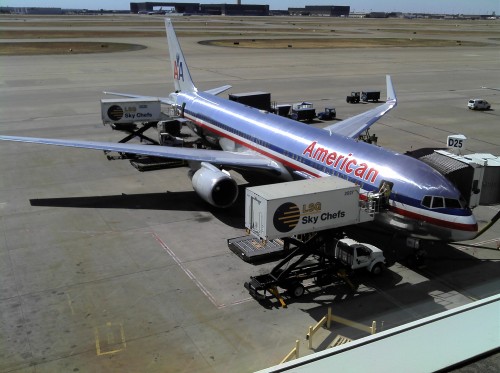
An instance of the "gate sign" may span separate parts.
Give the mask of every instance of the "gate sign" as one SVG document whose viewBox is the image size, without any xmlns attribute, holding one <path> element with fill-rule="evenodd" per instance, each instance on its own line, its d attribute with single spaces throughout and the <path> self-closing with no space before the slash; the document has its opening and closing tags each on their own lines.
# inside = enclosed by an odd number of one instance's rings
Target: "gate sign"
<svg viewBox="0 0 500 373">
<path fill-rule="evenodd" d="M 454 150 L 460 154 L 460 150 L 465 148 L 466 136 L 459 134 L 455 135 L 451 135 L 447 137 L 447 147 Z"/>
</svg>

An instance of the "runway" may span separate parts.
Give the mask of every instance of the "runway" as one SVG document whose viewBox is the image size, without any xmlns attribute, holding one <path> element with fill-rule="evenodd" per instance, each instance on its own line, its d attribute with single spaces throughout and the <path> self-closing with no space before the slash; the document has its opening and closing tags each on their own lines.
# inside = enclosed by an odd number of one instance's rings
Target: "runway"
<svg viewBox="0 0 500 373">
<path fill-rule="evenodd" d="M 352 294 L 346 286 L 312 289 L 301 299 L 288 299 L 288 309 L 280 309 L 275 299 L 261 305 L 250 296 L 242 284 L 252 275 L 266 272 L 273 263 L 257 266 L 243 262 L 227 248 L 227 239 L 245 234 L 243 200 L 229 210 L 214 209 L 195 195 L 185 167 L 140 173 L 125 160 L 108 161 L 102 152 L 27 144 L 0 142 L 0 372 L 250 372 L 277 364 L 294 346 L 296 338 L 302 340 L 301 354 L 311 354 L 304 339 L 309 327 L 323 317 L 329 305 L 339 315 L 367 325 L 375 321 L 386 329 L 499 293 L 500 283 L 500 227 L 498 223 L 476 240 L 465 245 L 439 245 L 430 253 L 427 267 L 415 271 L 398 262 L 380 278 L 361 277 L 358 292 Z M 385 98 L 385 74 L 391 74 L 399 100 L 398 107 L 371 128 L 381 146 L 403 153 L 417 148 L 445 148 L 448 134 L 467 135 L 466 152 L 500 154 L 500 91 L 481 89 L 481 85 L 500 88 L 499 21 L 476 22 L 472 33 L 468 22 L 440 21 L 418 24 L 418 35 L 482 42 L 489 45 L 440 48 L 245 49 L 202 45 L 197 42 L 218 36 L 203 37 L 203 23 L 220 19 L 189 17 L 174 22 L 192 76 L 201 91 L 231 83 L 230 93 L 268 91 L 276 103 L 312 102 L 318 111 L 333 105 L 340 120 L 364 111 L 373 104 L 349 105 L 344 97 L 354 90 L 378 89 Z M 101 124 L 100 102 L 104 90 L 166 97 L 173 89 L 165 37 L 127 37 L 97 39 L 103 42 L 122 42 L 145 45 L 147 49 L 115 53 L 26 56 L 0 56 L 0 134 L 118 142 L 124 135 Z M 337 33 L 376 37 L 401 36 L 401 26 L 388 21 L 387 28 L 363 19 L 350 24 L 328 19 Z M 314 18 L 267 17 L 245 19 L 237 37 L 245 37 L 245 29 L 258 31 L 286 24 L 316 29 Z M 133 15 L 111 17 L 109 24 L 88 27 L 98 30 L 162 29 L 161 18 L 144 17 L 152 26 L 112 26 L 111 20 L 136 20 Z M 339 334 L 355 340 L 365 333 L 338 324 L 320 333 L 327 342 Z M 473 211 L 482 227 L 500 210 L 500 205 L 478 207 Z M 494 110 L 479 113 L 466 109 L 469 98 L 485 98 Z M 221 18 L 233 34 L 240 18 Z M 435 30 L 458 31 L 464 34 L 436 35 Z M 4 21 L 24 22 L 0 17 L 1 30 L 8 29 Z M 199 35 L 182 36 L 182 32 L 195 30 Z M 243 189 L 245 180 L 235 174 Z M 408 30 L 417 27 L 408 20 Z M 222 24 L 217 32 L 226 32 Z"/>
</svg>

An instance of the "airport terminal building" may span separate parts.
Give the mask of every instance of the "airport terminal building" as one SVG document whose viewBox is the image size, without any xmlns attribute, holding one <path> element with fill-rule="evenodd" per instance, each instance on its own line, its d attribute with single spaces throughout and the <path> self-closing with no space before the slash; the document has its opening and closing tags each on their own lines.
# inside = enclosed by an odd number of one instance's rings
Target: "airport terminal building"
<svg viewBox="0 0 500 373">
<path fill-rule="evenodd" d="M 152 2 L 130 3 L 130 13 L 145 13 L 152 12 L 162 7 L 173 8 L 176 13 L 199 14 L 239 16 L 266 16 L 270 15 L 269 5 L 241 4 L 240 0 L 236 4 L 210 4 L 188 3 L 162 2 Z M 335 6 L 307 6 L 304 8 L 288 8 L 288 11 L 284 11 L 284 14 L 293 15 L 327 16 L 338 17 L 348 17 L 350 12 L 350 6 Z"/>
<path fill-rule="evenodd" d="M 130 3 L 130 13 L 153 12 L 157 8 L 162 7 L 173 8 L 176 13 L 199 14 L 217 15 L 258 16 L 269 16 L 269 5 L 252 5 L 230 4 L 211 4 L 189 3 L 163 2 L 146 2 L 142 3 Z"/>
</svg>

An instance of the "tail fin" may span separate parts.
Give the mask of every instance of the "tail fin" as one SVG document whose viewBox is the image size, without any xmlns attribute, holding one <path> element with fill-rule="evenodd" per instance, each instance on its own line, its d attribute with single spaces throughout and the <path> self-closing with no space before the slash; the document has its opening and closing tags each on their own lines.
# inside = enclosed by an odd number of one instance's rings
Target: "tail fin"
<svg viewBox="0 0 500 373">
<path fill-rule="evenodd" d="M 175 87 L 176 92 L 180 91 L 187 92 L 196 92 L 197 90 L 193 82 L 182 51 L 175 33 L 171 20 L 166 17 L 165 24 L 170 58 L 172 66 L 172 69 Z"/>
</svg>

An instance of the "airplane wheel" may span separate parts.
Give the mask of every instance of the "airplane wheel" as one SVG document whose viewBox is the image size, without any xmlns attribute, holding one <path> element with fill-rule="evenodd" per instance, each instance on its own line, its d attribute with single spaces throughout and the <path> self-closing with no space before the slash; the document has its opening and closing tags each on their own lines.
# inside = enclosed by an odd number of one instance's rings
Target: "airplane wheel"
<svg viewBox="0 0 500 373">
<path fill-rule="evenodd" d="M 295 298 L 301 297 L 304 294 L 305 290 L 304 286 L 302 284 L 298 283 L 296 284 L 294 284 L 290 289 L 291 296 L 292 296 Z"/>
</svg>

